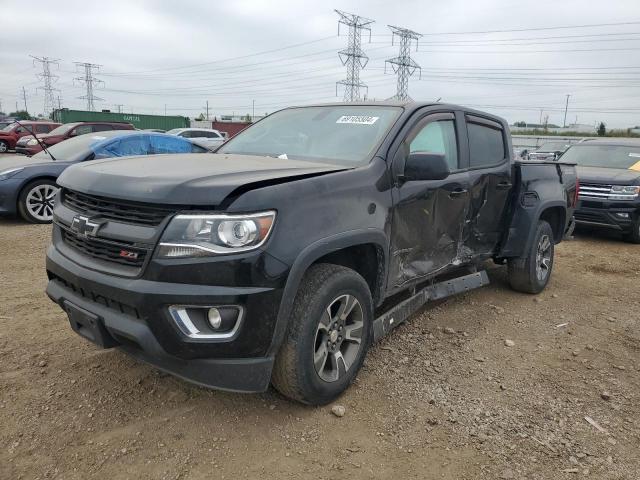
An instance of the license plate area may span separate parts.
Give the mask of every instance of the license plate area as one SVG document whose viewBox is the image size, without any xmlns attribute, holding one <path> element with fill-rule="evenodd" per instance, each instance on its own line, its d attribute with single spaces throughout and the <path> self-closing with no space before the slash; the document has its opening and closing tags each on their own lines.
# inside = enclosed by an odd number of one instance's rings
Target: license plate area
<svg viewBox="0 0 640 480">
<path fill-rule="evenodd" d="M 111 336 L 104 326 L 102 319 L 98 316 L 68 301 L 64 301 L 64 307 L 73 330 L 80 335 L 95 344 L 103 348 L 111 348 L 117 346 L 118 342 Z"/>
</svg>

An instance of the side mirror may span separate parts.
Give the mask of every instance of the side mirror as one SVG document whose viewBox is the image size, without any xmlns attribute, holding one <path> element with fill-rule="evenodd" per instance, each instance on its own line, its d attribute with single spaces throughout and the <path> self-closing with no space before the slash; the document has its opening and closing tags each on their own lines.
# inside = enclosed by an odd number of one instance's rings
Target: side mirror
<svg viewBox="0 0 640 480">
<path fill-rule="evenodd" d="M 444 154 L 423 152 L 414 152 L 409 155 L 405 162 L 404 175 L 406 181 L 419 180 L 441 180 L 447 178 L 450 173 L 449 167 Z"/>
</svg>

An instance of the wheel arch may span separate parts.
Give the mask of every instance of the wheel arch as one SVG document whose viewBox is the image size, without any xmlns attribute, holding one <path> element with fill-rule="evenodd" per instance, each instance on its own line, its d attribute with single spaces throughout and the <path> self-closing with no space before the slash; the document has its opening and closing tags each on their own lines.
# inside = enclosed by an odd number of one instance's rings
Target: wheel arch
<svg viewBox="0 0 640 480">
<path fill-rule="evenodd" d="M 319 240 L 308 246 L 299 254 L 290 270 L 280 304 L 276 326 L 268 354 L 275 355 L 283 341 L 287 328 L 292 307 L 300 284 L 304 275 L 311 266 L 318 263 L 330 263 L 344 266 L 353 269 L 363 277 L 369 286 L 374 302 L 374 306 L 383 299 L 387 273 L 387 264 L 388 240 L 386 234 L 379 230 L 368 229 L 343 233 Z"/>
<path fill-rule="evenodd" d="M 15 205 L 16 211 L 19 215 L 20 209 L 20 202 L 23 194 L 30 185 L 37 181 L 44 180 L 50 180 L 57 184 L 57 178 L 59 177 L 49 174 L 40 174 L 24 179 L 17 191 L 15 199 Z"/>
</svg>

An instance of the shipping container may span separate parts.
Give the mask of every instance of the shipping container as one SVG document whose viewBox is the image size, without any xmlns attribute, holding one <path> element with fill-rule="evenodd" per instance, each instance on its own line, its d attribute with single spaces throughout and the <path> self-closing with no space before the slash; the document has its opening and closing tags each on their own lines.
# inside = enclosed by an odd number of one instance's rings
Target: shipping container
<svg viewBox="0 0 640 480">
<path fill-rule="evenodd" d="M 142 114 L 106 112 L 97 112 L 63 109 L 58 109 L 53 111 L 52 118 L 53 120 L 60 123 L 68 123 L 88 121 L 98 121 L 121 122 L 131 123 L 135 128 L 142 129 L 157 129 L 168 130 L 176 128 L 188 128 L 190 123 L 188 118 L 181 116 L 146 115 Z"/>
</svg>

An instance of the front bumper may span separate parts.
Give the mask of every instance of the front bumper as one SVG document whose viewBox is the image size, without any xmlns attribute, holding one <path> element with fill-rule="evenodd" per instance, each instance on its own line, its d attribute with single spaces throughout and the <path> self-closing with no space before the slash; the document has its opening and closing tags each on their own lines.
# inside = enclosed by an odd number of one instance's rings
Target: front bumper
<svg viewBox="0 0 640 480">
<path fill-rule="evenodd" d="M 0 181 L 0 216 L 9 215 L 17 215 L 17 201 L 20 190 L 22 187 L 24 180 L 12 177 L 8 179 Z"/>
<path fill-rule="evenodd" d="M 177 283 L 147 280 L 142 278 L 122 278 L 93 270 L 70 260 L 52 245 L 47 252 L 48 296 L 70 314 L 69 306 L 77 307 L 95 317 L 104 330 L 108 346 L 117 346 L 133 356 L 160 369 L 198 385 L 231 391 L 254 392 L 264 391 L 268 386 L 274 359 L 267 354 L 273 335 L 282 288 L 274 287 L 240 287 Z M 168 305 L 222 305 L 226 304 L 243 305 L 245 315 L 239 334 L 230 340 L 206 340 L 189 338 L 182 334 L 169 315 Z"/>
<path fill-rule="evenodd" d="M 603 200 L 581 200 L 578 208 L 575 213 L 576 224 L 586 226 L 616 230 L 625 233 L 629 232 L 633 227 L 633 223 L 640 211 L 640 202 L 618 202 Z"/>
</svg>

